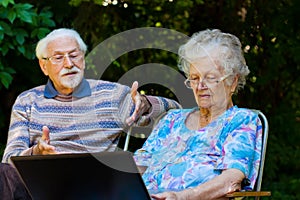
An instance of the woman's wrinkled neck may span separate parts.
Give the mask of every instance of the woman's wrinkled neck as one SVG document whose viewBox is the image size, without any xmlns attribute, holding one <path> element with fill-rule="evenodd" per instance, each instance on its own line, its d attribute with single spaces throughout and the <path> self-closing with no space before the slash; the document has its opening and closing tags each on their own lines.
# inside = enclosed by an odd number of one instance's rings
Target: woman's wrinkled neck
<svg viewBox="0 0 300 200">
<path fill-rule="evenodd" d="M 198 127 L 201 128 L 205 127 L 206 126 L 214 120 L 221 115 L 227 110 L 233 106 L 233 102 L 231 101 L 229 101 L 226 107 L 217 109 L 205 108 L 199 108 L 199 116 Z"/>
</svg>

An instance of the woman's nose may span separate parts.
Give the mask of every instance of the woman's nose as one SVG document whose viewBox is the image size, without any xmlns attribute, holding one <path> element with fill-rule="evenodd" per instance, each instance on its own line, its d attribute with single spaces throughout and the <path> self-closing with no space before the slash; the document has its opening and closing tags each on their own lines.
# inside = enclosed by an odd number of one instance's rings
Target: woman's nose
<svg viewBox="0 0 300 200">
<path fill-rule="evenodd" d="M 208 88 L 204 80 L 200 79 L 198 83 L 197 88 L 198 90 L 207 89 Z"/>
</svg>

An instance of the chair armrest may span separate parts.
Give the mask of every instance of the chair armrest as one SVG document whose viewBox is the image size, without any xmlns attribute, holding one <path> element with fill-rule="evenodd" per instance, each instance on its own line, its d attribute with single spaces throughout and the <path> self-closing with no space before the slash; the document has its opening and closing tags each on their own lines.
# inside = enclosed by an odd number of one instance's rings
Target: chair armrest
<svg viewBox="0 0 300 200">
<path fill-rule="evenodd" d="M 271 192 L 269 191 L 245 191 L 243 192 L 235 192 L 227 194 L 225 197 L 252 197 L 267 196 L 271 196 Z"/>
</svg>

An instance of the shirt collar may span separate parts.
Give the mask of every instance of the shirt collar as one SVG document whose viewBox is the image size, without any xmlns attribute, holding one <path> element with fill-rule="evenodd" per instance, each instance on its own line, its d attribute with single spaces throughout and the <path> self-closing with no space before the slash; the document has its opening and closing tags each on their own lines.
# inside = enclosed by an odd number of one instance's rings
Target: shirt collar
<svg viewBox="0 0 300 200">
<path fill-rule="evenodd" d="M 87 96 L 91 96 L 91 89 L 89 84 L 87 80 L 85 79 L 83 79 L 80 84 L 76 87 L 71 95 L 74 97 L 78 98 L 82 98 Z M 45 97 L 48 98 L 53 98 L 59 94 L 58 92 L 53 85 L 52 81 L 49 78 L 48 81 L 45 87 L 44 94 Z"/>
</svg>

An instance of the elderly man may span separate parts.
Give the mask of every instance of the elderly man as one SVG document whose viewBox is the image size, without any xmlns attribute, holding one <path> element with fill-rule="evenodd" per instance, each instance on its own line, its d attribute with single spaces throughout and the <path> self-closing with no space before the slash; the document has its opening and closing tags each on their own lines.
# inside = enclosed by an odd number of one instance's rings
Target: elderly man
<svg viewBox="0 0 300 200">
<path fill-rule="evenodd" d="M 134 83 L 131 89 L 127 86 L 102 80 L 94 80 L 84 79 L 85 62 L 84 57 L 87 48 L 84 42 L 76 31 L 62 28 L 51 32 L 44 38 L 38 42 L 36 49 L 36 55 L 39 60 L 40 67 L 43 72 L 49 79 L 46 85 L 39 86 L 24 92 L 18 96 L 12 110 L 7 145 L 3 158 L 3 162 L 9 162 L 10 156 L 23 155 L 52 154 L 63 152 L 71 153 L 84 152 L 115 151 L 120 134 L 131 124 L 143 115 L 143 118 L 155 117 L 167 109 L 179 107 L 177 103 L 171 100 L 150 96 L 142 96 L 137 91 L 137 83 Z"/>
<path fill-rule="evenodd" d="M 69 153 L 111 151 L 116 149 L 120 134 L 124 131 L 131 125 L 139 120 L 149 121 L 150 117 L 155 118 L 164 112 L 172 108 L 179 108 L 180 106 L 177 102 L 160 97 L 148 96 L 140 95 L 137 91 L 138 86 L 136 82 L 133 84 L 131 89 L 127 86 L 116 83 L 100 80 L 84 79 L 86 45 L 77 32 L 71 29 L 62 28 L 53 31 L 44 38 L 39 41 L 36 48 L 36 55 L 39 60 L 39 65 L 44 74 L 49 77 L 47 84 L 35 87 L 20 94 L 13 105 L 7 143 L 2 162 L 10 162 L 10 156 L 55 154 L 60 153 Z"/>
</svg>

